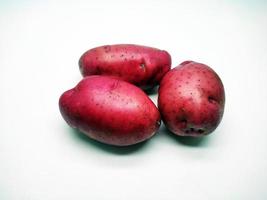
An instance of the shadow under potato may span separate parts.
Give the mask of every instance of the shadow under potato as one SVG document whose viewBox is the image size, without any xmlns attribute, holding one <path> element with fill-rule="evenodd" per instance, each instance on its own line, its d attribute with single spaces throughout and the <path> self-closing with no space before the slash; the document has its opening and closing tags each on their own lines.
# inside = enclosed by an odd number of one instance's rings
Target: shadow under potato
<svg viewBox="0 0 267 200">
<path fill-rule="evenodd" d="M 170 131 L 165 127 L 164 126 L 164 131 L 166 134 L 167 135 L 179 143 L 184 145 L 189 146 L 196 147 L 207 146 L 209 138 L 208 137 L 208 136 L 195 137 L 187 136 L 180 136 L 176 135 Z"/>
<path fill-rule="evenodd" d="M 157 93 L 159 88 L 159 86 L 155 86 L 155 87 L 148 89 L 142 90 L 148 95 L 152 95 Z"/>
<path fill-rule="evenodd" d="M 147 141 L 144 141 L 140 143 L 128 146 L 116 146 L 102 143 L 90 138 L 90 137 L 81 132 L 77 129 L 76 129 L 69 127 L 69 129 L 72 135 L 76 138 L 82 142 L 85 142 L 96 148 L 103 150 L 110 153 L 121 155 L 130 154 L 138 151 L 142 149 Z"/>
</svg>

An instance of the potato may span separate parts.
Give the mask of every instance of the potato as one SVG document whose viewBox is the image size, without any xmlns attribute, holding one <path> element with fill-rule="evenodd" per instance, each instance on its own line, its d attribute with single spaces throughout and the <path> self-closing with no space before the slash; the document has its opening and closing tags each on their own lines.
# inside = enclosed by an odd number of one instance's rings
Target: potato
<svg viewBox="0 0 267 200">
<path fill-rule="evenodd" d="M 160 126 L 160 115 L 158 109 L 145 93 L 139 88 L 116 77 L 93 75 L 94 76 L 89 76 L 80 81 L 77 86 L 63 93 L 59 100 L 59 105 L 60 111 L 64 119 L 70 126 L 78 129 L 85 134 L 94 139 L 103 143 L 120 146 L 130 145 L 141 142 L 153 136 Z"/>
<path fill-rule="evenodd" d="M 79 61 L 80 70 L 83 76 L 96 75 L 110 75 L 119 77 L 124 80 L 144 89 L 150 89 L 157 85 L 165 74 L 170 70 L 171 66 L 171 58 L 168 52 L 166 51 L 144 46 L 129 44 L 119 44 L 117 45 L 109 45 L 97 47 L 89 50 L 82 55 Z"/>
<path fill-rule="evenodd" d="M 167 73 L 164 77 L 160 84 L 158 100 L 159 109 L 164 123 L 168 129 L 177 135 L 184 136 L 190 136 L 197 137 L 207 135 L 214 131 L 219 124 L 223 116 L 225 101 L 225 93 L 223 84 L 217 73 L 210 67 L 204 64 L 191 61 L 185 61 L 178 66 Z"/>
</svg>

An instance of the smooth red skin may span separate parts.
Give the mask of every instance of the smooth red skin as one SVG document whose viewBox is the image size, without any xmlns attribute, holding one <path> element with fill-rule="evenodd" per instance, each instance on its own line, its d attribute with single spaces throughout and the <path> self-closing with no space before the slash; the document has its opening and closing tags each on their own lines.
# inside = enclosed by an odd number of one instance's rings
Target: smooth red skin
<svg viewBox="0 0 267 200">
<path fill-rule="evenodd" d="M 109 45 L 97 47 L 89 50 L 82 55 L 79 61 L 79 65 L 82 76 L 97 75 L 110 75 L 119 77 L 124 80 L 128 82 L 132 83 L 143 89 L 150 89 L 157 85 L 166 73 L 170 70 L 171 66 L 171 58 L 168 52 L 166 51 L 144 46 L 129 44 L 120 44 L 116 45 Z"/>
<path fill-rule="evenodd" d="M 164 123 L 169 130 L 174 133 L 181 136 L 199 136 L 206 135 L 214 131 L 219 124 L 223 116 L 225 100 L 225 94 L 222 82 L 216 72 L 206 65 L 191 61 L 185 61 L 178 66 L 167 73 L 162 80 L 159 87 L 158 106 Z"/>
<path fill-rule="evenodd" d="M 95 75 L 84 78 L 76 87 L 62 94 L 59 100 L 59 105 L 60 111 L 64 119 L 71 127 L 76 128 L 90 137 L 100 142 L 120 146 L 130 145 L 141 142 L 153 136 L 160 126 L 160 115 L 158 109 L 145 93 L 139 88 L 131 84 L 114 77 L 100 76 Z"/>
</svg>

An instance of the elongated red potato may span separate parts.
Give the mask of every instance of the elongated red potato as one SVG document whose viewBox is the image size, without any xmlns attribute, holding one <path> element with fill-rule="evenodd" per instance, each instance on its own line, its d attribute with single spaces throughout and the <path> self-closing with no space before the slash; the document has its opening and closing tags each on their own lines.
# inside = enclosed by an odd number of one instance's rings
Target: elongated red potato
<svg viewBox="0 0 267 200">
<path fill-rule="evenodd" d="M 119 77 L 124 80 L 128 82 L 132 83 L 143 89 L 150 89 L 157 85 L 166 73 L 170 70 L 171 66 L 171 57 L 167 51 L 161 50 L 155 48 L 137 45 L 129 44 L 119 44 L 117 45 L 109 45 L 97 47 L 89 50 L 84 53 L 79 60 L 79 64 L 80 70 L 83 76 L 96 75 L 110 75 Z"/>
<path fill-rule="evenodd" d="M 139 88 L 127 82 L 121 80 L 115 77 L 93 75 L 95 76 L 89 76 L 80 81 L 77 86 L 63 93 L 59 100 L 59 105 L 60 111 L 64 119 L 70 126 L 78 129 L 85 134 L 98 141 L 109 144 L 120 146 L 130 145 L 141 142 L 153 136 L 160 126 L 160 115 L 158 109 L 145 93 Z"/>
</svg>

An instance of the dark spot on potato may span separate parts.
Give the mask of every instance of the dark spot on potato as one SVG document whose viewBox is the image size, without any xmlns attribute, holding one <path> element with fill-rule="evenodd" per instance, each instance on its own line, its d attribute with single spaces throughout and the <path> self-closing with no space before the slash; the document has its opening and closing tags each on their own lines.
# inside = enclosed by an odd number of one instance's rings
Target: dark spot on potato
<svg viewBox="0 0 267 200">
<path fill-rule="evenodd" d="M 186 128 L 185 133 L 201 134 L 203 134 L 205 131 L 201 128 L 197 129 L 199 128 L 189 127 L 191 128 Z"/>
<path fill-rule="evenodd" d="M 182 117 L 178 117 L 178 122 L 180 125 L 180 127 L 185 128 L 187 127 L 187 119 L 184 117 L 180 118 Z"/>
<path fill-rule="evenodd" d="M 217 102 L 215 98 L 211 96 L 209 96 L 208 99 L 209 102 L 213 104 L 215 104 Z"/>
<path fill-rule="evenodd" d="M 107 45 L 105 46 L 104 47 L 105 53 L 108 53 L 111 49 L 112 48 L 108 45 Z"/>
</svg>

